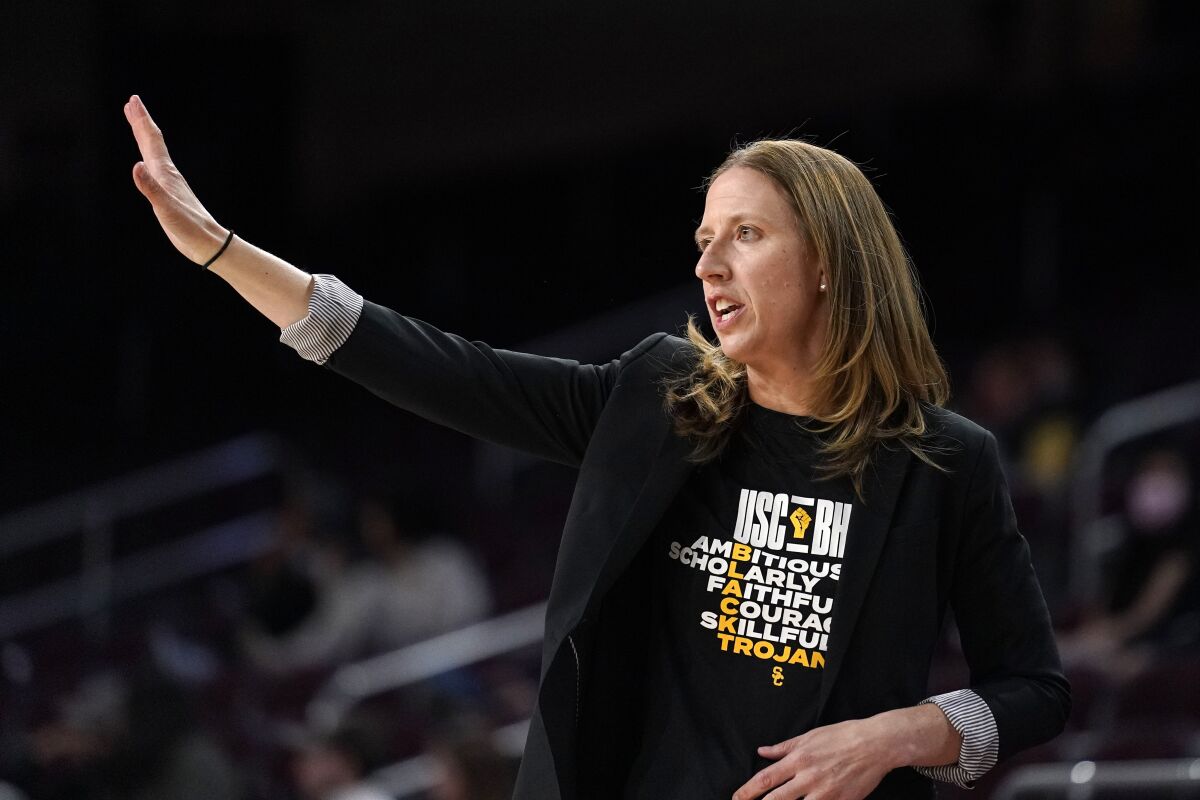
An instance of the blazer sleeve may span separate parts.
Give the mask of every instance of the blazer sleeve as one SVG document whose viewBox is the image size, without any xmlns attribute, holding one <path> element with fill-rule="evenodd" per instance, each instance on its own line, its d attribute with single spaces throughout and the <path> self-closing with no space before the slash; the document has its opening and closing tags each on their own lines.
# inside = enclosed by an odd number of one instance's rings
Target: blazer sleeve
<svg viewBox="0 0 1200 800">
<path fill-rule="evenodd" d="M 366 300 L 359 318 L 348 338 L 328 359 L 326 367 L 361 384 L 377 396 L 429 420 L 479 438 L 572 466 L 579 466 L 607 399 L 623 367 L 649 350 L 666 334 L 651 336 L 620 358 L 601 365 L 581 364 L 575 361 L 495 349 L 479 341 L 470 341 Z"/>
<path fill-rule="evenodd" d="M 967 490 L 960 530 L 960 546 L 951 587 L 951 600 L 971 678 L 971 689 L 981 697 L 993 714 L 999 734 L 998 756 L 1001 761 L 1017 752 L 1055 737 L 1064 728 L 1070 709 L 1070 689 L 1061 666 L 1049 614 L 1031 562 L 1028 544 L 1019 532 L 993 434 L 986 432 Z"/>
</svg>

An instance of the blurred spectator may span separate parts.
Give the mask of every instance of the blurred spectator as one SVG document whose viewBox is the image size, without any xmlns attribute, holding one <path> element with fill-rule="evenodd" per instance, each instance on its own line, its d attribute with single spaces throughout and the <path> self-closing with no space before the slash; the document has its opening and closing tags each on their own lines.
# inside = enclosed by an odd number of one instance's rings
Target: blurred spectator
<svg viewBox="0 0 1200 800">
<path fill-rule="evenodd" d="M 109 769 L 127 725 L 124 703 L 125 684 L 114 672 L 104 672 L 89 676 L 71 693 L 58 702 L 57 714 L 53 720 L 36 728 L 27 739 L 28 768 L 21 770 L 25 788 L 39 798 L 101 797 L 110 783 Z"/>
<path fill-rule="evenodd" d="M 1058 490 L 1066 476 L 1078 435 L 1076 399 L 1076 365 L 1066 346 L 1052 335 L 1005 341 L 991 349 L 976 364 L 965 398 L 965 412 L 997 436 L 1006 459 L 1010 479 L 1036 492 L 1053 492 Z"/>
<path fill-rule="evenodd" d="M 320 544 L 315 575 L 319 597 L 313 614 L 283 636 L 271 636 L 261 631 L 247 637 L 247 651 L 262 668 L 277 672 L 331 665 L 393 649 L 478 621 L 492 610 L 486 579 L 469 552 L 459 543 L 424 526 L 415 505 L 366 499 L 358 507 L 357 530 L 348 538 L 329 534 Z"/>
<path fill-rule="evenodd" d="M 1066 661 L 1104 668 L 1119 675 L 1127 675 L 1142 667 L 1157 647 L 1191 647 L 1200 642 L 1200 583 L 1197 579 L 1197 553 L 1200 531 L 1193 474 L 1184 456 L 1171 449 L 1157 449 L 1144 456 L 1127 486 L 1123 514 L 1127 537 L 1118 557 L 1105 607 L 1094 612 L 1075 632 L 1061 640 Z"/>
<path fill-rule="evenodd" d="M 1079 435 L 1079 412 L 1075 397 L 1077 368 L 1072 357 L 1060 340 L 1048 336 L 1030 340 L 1022 346 L 1023 367 L 1028 371 L 1031 403 L 1022 425 L 1018 455 L 1021 476 L 1030 488 L 1043 494 L 1059 491 L 1066 480 Z"/>
<path fill-rule="evenodd" d="M 110 672 L 90 677 L 62 705 L 57 719 L 37 729 L 30 738 L 30 759 L 37 768 L 29 772 L 34 798 L 121 798 L 125 800 L 233 800 L 241 796 L 240 782 L 230 762 L 213 741 L 196 726 L 186 695 L 176 684 L 153 672 L 141 672 L 128 680 Z"/>
<path fill-rule="evenodd" d="M 428 752 L 436 760 L 438 777 L 436 784 L 429 794 L 430 800 L 506 800 L 511 797 L 516 780 L 517 766 L 515 760 L 501 753 L 496 747 L 491 733 L 480 720 L 465 724 L 461 721 L 453 730 L 447 729 L 432 739 Z"/>
<path fill-rule="evenodd" d="M 249 583 L 249 615 L 256 628 L 271 637 L 284 636 L 296 629 L 315 611 L 318 599 L 318 582 L 334 568 L 323 563 L 320 542 L 346 536 L 353 526 L 352 505 L 346 493 L 332 476 L 304 471 L 294 476 L 277 517 L 275 546 L 252 566 Z"/>
<path fill-rule="evenodd" d="M 976 365 L 964 397 L 965 413 L 996 434 L 1020 527 L 1030 544 L 1034 564 L 1051 610 L 1056 611 L 1071 601 L 1064 595 L 1070 543 L 1064 533 L 1069 528 L 1066 486 L 1081 430 L 1076 360 L 1062 340 L 1050 335 L 1037 335 L 1003 342 L 990 349 Z"/>
<path fill-rule="evenodd" d="M 291 768 L 296 788 L 302 800 L 392 800 L 390 795 L 371 783 L 369 774 L 392 761 L 390 746 L 391 737 L 387 726 L 379 719 L 360 714 L 353 717 L 332 733 L 312 740 L 304 744 L 293 758 Z"/>
<path fill-rule="evenodd" d="M 1005 452 L 1012 453 L 1020 426 L 1032 405 L 1031 382 L 1015 343 L 1005 342 L 990 349 L 975 364 L 965 398 L 965 412 L 995 434 Z"/>
</svg>

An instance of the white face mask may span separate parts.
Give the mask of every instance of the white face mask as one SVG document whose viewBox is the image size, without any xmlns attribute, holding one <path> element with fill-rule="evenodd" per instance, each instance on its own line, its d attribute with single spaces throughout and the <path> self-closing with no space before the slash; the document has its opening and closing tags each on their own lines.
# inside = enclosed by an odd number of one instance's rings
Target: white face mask
<svg viewBox="0 0 1200 800">
<path fill-rule="evenodd" d="M 1147 469 L 1136 476 L 1131 482 L 1127 491 L 1127 511 L 1130 522 L 1136 529 L 1150 533 L 1163 531 L 1181 518 L 1186 511 L 1191 499 L 1191 488 L 1185 472 L 1175 467 L 1156 466 Z"/>
</svg>

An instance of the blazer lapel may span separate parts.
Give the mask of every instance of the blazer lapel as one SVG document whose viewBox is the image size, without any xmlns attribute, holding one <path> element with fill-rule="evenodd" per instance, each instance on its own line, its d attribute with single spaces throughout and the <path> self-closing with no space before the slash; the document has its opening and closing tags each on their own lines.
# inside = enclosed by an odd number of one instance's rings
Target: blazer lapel
<svg viewBox="0 0 1200 800">
<path fill-rule="evenodd" d="M 640 490 L 610 550 L 601 567 L 588 604 L 589 610 L 596 598 L 602 598 L 633 559 L 693 470 L 693 464 L 686 459 L 691 446 L 687 440 L 677 436 L 666 426 L 667 430 Z"/>
<path fill-rule="evenodd" d="M 864 477 L 865 513 L 852 528 L 847 538 L 841 576 L 831 623 L 828 654 L 819 689 L 816 720 L 820 721 L 844 659 L 868 588 L 890 527 L 890 523 L 911 457 L 907 448 L 897 445 L 895 449 L 878 448 L 876 460 Z"/>
</svg>

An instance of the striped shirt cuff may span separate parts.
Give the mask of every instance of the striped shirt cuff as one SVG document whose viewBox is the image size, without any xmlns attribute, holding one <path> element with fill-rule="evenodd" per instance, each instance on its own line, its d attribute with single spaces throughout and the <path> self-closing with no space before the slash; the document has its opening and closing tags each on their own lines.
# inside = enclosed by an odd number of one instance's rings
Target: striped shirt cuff
<svg viewBox="0 0 1200 800">
<path fill-rule="evenodd" d="M 282 330 L 280 341 L 296 350 L 302 358 L 323 365 L 337 349 L 347 340 L 357 324 L 363 308 L 363 297 L 352 290 L 332 275 L 317 274 L 312 276 L 314 284 L 308 307 L 308 315 Z"/>
<path fill-rule="evenodd" d="M 997 763 L 999 738 L 995 719 L 990 709 L 980 696 L 969 688 L 925 698 L 920 704 L 934 703 L 944 712 L 951 725 L 963 737 L 957 763 L 943 766 L 925 767 L 914 767 L 918 772 L 932 779 L 954 784 L 965 789 L 973 788 L 973 784 Z"/>
</svg>

